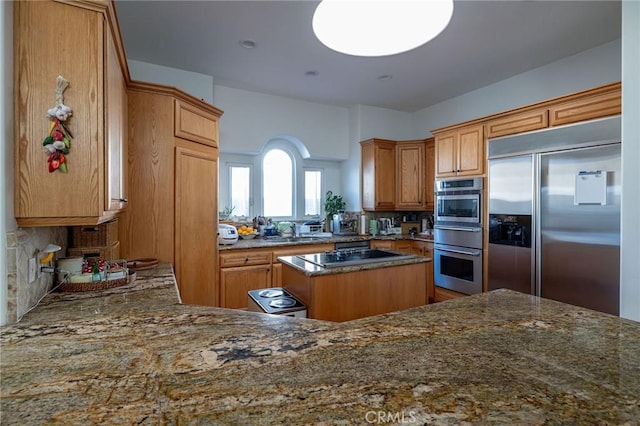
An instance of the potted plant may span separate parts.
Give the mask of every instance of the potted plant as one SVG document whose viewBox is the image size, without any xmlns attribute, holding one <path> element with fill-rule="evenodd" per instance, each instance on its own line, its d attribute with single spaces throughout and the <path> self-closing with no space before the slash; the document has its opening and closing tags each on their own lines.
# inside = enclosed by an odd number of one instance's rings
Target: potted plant
<svg viewBox="0 0 640 426">
<path fill-rule="evenodd" d="M 325 227 L 330 233 L 331 229 L 331 223 L 333 219 L 333 215 L 336 214 L 340 211 L 344 211 L 346 204 L 341 195 L 334 195 L 330 190 L 326 192 L 325 199 L 324 207 L 326 216 Z"/>
</svg>

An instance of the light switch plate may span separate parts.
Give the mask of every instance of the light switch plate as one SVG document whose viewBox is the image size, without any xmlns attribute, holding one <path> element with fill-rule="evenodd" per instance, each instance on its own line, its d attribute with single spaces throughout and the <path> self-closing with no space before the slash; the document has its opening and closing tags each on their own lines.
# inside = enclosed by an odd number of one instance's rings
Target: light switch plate
<svg viewBox="0 0 640 426">
<path fill-rule="evenodd" d="M 37 262 L 35 256 L 34 258 L 30 258 L 28 262 L 28 282 L 31 283 L 35 281 L 37 272 Z"/>
</svg>

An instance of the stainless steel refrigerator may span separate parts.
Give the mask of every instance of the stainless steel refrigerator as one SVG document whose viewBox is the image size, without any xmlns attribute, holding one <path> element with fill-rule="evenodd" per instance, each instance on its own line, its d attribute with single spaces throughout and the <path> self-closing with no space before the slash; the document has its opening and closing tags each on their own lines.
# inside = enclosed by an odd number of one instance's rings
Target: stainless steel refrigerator
<svg viewBox="0 0 640 426">
<path fill-rule="evenodd" d="M 615 117 L 489 140 L 489 212 L 488 289 L 508 288 L 571 304 L 617 315 L 619 314 L 619 279 L 621 167 L 620 118 Z"/>
</svg>

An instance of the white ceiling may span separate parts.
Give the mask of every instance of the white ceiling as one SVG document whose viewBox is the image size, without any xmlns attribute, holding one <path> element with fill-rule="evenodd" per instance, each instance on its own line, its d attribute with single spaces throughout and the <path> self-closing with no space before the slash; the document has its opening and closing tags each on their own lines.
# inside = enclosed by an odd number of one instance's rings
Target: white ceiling
<svg viewBox="0 0 640 426">
<path fill-rule="evenodd" d="M 621 34 L 621 1 L 455 1 L 453 17 L 449 25 L 436 39 L 412 51 L 397 55 L 377 58 L 352 57 L 327 49 L 312 35 L 311 22 L 317 1 L 151 1 L 117 0 L 116 6 L 127 58 L 136 60 L 211 75 L 215 84 L 341 106 L 361 104 L 406 111 L 414 111 L 596 46 L 619 38 Z M 253 39 L 258 45 L 250 50 L 240 46 L 240 40 Z M 318 76 L 306 76 L 306 71 L 318 71 Z M 377 79 L 383 75 L 392 75 L 391 79 L 384 81 Z"/>
</svg>

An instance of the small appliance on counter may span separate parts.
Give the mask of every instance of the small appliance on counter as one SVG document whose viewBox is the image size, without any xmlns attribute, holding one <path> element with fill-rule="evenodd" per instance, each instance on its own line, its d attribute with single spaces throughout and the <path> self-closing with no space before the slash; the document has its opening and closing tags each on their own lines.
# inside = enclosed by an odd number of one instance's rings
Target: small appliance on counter
<svg viewBox="0 0 640 426">
<path fill-rule="evenodd" d="M 235 244 L 238 240 L 238 234 L 235 226 L 227 224 L 218 224 L 218 244 L 229 245 Z"/>
<path fill-rule="evenodd" d="M 283 288 L 276 287 L 266 289 L 252 290 L 248 292 L 248 311 L 296 317 L 307 318 L 307 313 L 306 306 L 293 296 L 293 295 Z"/>
</svg>

